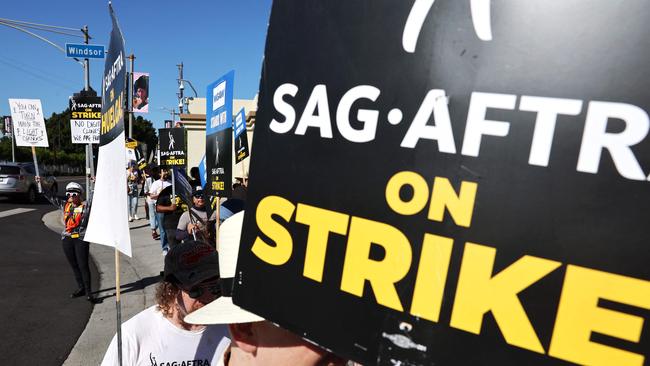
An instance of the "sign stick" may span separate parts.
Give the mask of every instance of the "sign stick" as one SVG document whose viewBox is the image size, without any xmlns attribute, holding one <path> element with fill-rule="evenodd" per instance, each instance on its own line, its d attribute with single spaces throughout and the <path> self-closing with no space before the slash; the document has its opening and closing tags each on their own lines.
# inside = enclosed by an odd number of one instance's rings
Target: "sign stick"
<svg viewBox="0 0 650 366">
<path fill-rule="evenodd" d="M 220 197 L 217 197 L 216 218 L 215 227 L 216 225 L 215 232 L 215 247 L 218 252 L 219 248 L 219 236 L 220 216 Z"/>
<path fill-rule="evenodd" d="M 90 200 L 90 178 L 89 159 L 88 146 L 86 146 L 85 149 L 86 154 L 85 155 L 85 161 L 86 191 L 86 200 Z"/>
<path fill-rule="evenodd" d="M 174 201 L 176 196 L 175 191 L 176 193 L 175 184 L 175 177 L 174 170 L 172 167 L 171 171 L 172 185 L 172 197 L 171 199 L 173 204 L 173 200 Z"/>
<path fill-rule="evenodd" d="M 16 163 L 15 162 L 15 148 L 14 133 L 12 130 L 10 136 L 11 140 L 11 144 L 12 158 L 12 162 Z M 13 129 L 13 124 L 12 127 Z"/>
<path fill-rule="evenodd" d="M 41 193 L 42 193 L 42 189 L 40 175 L 38 166 L 37 161 L 36 153 L 35 148 L 33 145 L 31 148 L 32 150 L 33 160 L 35 168 L 35 173 L 37 178 L 38 192 Z"/>
<path fill-rule="evenodd" d="M 115 253 L 115 275 L 116 297 L 116 310 L 117 332 L 117 341 L 118 355 L 119 365 L 122 366 L 122 343 L 121 320 L 121 307 L 120 278 L 120 257 L 119 252 L 116 244 Z"/>
<path fill-rule="evenodd" d="M 242 185 L 247 186 L 247 184 L 245 184 L 246 180 L 244 164 L 243 160 L 241 163 L 242 177 Z"/>
<path fill-rule="evenodd" d="M 93 155 L 93 150 L 92 143 L 88 143 L 88 150 L 90 173 L 91 180 L 90 181 L 90 190 L 94 192 L 94 181 L 95 173 Z"/>
</svg>

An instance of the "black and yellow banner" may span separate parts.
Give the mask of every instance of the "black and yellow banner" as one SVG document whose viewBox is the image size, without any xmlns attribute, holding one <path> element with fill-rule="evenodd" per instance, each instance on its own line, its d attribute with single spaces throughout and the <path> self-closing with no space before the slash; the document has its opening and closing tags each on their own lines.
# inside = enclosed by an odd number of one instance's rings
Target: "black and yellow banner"
<svg viewBox="0 0 650 366">
<path fill-rule="evenodd" d="M 106 55 L 105 66 L 102 85 L 102 105 L 100 137 L 100 146 L 106 145 L 115 139 L 118 135 L 124 131 L 124 114 L 126 103 L 126 76 L 124 42 L 122 34 L 114 14 L 111 7 L 110 11 L 113 27 L 111 33 L 109 47 Z"/>
<path fill-rule="evenodd" d="M 645 203 L 650 202 L 650 118 L 650 63 L 650 4 L 646 1 L 552 1 L 364 0 L 348 1 L 276 0 L 273 4 L 264 60 L 247 204 L 234 291 L 235 303 L 326 348 L 367 365 L 643 365 L 650 362 L 650 249 Z"/>
</svg>

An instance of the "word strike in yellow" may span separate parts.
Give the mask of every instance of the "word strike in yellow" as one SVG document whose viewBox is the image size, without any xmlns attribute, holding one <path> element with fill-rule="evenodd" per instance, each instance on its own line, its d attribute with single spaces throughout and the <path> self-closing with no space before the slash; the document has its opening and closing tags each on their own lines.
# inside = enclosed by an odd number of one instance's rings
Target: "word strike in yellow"
<svg viewBox="0 0 650 366">
<path fill-rule="evenodd" d="M 280 196 L 267 196 L 259 202 L 255 214 L 256 226 L 274 243 L 268 243 L 257 236 L 251 251 L 260 259 L 272 266 L 282 266 L 291 259 L 294 243 L 291 234 L 274 216 L 288 222 L 292 219 L 309 228 L 302 276 L 322 283 L 329 234 L 348 236 L 340 286 L 340 290 L 362 298 L 365 281 L 369 282 L 378 304 L 435 323 L 439 320 L 453 246 L 464 245 L 449 327 L 480 335 L 484 316 L 491 312 L 506 343 L 537 353 L 580 364 L 606 365 L 644 365 L 643 355 L 591 341 L 590 336 L 594 332 L 636 343 L 640 342 L 644 319 L 634 315 L 598 307 L 601 299 L 650 310 L 650 281 L 633 278 L 568 264 L 566 270 L 560 298 L 547 300 L 558 304 L 550 345 L 545 350 L 518 294 L 562 267 L 563 263 L 548 259 L 525 255 L 496 274 L 492 272 L 498 249 L 483 244 L 468 242 L 459 245 L 452 238 L 424 232 L 420 246 L 420 256 L 408 310 L 404 309 L 404 298 L 399 296 L 394 284 L 403 280 L 412 266 L 413 247 L 401 230 L 389 224 L 301 203 L 295 204 Z M 462 182 L 458 194 L 447 178 L 436 177 L 430 191 L 427 181 L 416 172 L 398 172 L 388 180 L 384 198 L 391 209 L 401 215 L 416 215 L 428 207 L 427 218 L 441 223 L 446 210 L 456 224 L 462 227 L 470 228 L 478 184 L 473 182 Z M 385 251 L 384 259 L 378 261 L 370 258 L 371 245 L 380 245 Z M 413 195 L 407 202 L 401 199 L 399 193 L 404 185 L 412 187 Z"/>
</svg>

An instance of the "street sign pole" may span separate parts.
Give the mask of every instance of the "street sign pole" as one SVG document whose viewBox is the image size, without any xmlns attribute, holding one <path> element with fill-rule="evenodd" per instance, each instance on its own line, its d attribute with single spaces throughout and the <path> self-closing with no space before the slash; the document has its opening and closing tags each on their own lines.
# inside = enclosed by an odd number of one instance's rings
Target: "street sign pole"
<svg viewBox="0 0 650 366">
<path fill-rule="evenodd" d="M 12 162 L 16 163 L 15 162 L 15 152 L 14 141 L 13 124 L 13 120 L 12 123 L 12 130 L 10 135 L 11 137 L 11 144 L 12 158 Z"/>
<path fill-rule="evenodd" d="M 91 190 L 92 190 L 90 177 L 94 174 L 92 167 L 92 143 L 88 143 L 86 147 L 86 164 L 85 168 L 86 184 L 86 200 L 89 201 L 91 196 Z M 88 92 L 90 88 L 89 83 L 89 59 L 84 57 L 84 91 Z M 88 27 L 86 24 L 82 30 L 84 37 L 84 43 L 87 44 L 89 43 L 89 38 Z"/>
<path fill-rule="evenodd" d="M 134 63 L 135 57 L 132 53 L 128 58 L 130 61 L 130 71 L 128 81 L 129 79 L 129 84 L 127 87 L 128 94 L 127 95 L 127 99 L 129 102 L 129 129 L 128 134 L 129 138 L 132 138 L 133 124 L 132 126 L 133 108 L 133 104 L 132 100 L 133 94 L 133 83 Z"/>
</svg>

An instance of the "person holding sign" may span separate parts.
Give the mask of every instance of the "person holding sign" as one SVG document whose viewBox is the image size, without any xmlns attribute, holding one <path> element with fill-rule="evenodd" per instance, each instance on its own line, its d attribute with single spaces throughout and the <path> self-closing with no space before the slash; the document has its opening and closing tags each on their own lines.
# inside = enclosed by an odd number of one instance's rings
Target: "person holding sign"
<svg viewBox="0 0 650 366">
<path fill-rule="evenodd" d="M 207 230 L 210 224 L 208 224 L 208 216 L 206 208 L 206 201 L 203 189 L 199 186 L 193 188 L 194 189 L 192 194 L 193 206 L 187 211 L 182 214 L 178 222 L 176 233 L 176 239 L 179 243 L 193 237 L 208 241 L 209 237 Z M 209 220 L 213 225 L 216 220 L 216 212 L 215 210 Z"/>
<path fill-rule="evenodd" d="M 174 189 L 171 184 L 158 193 L 156 204 L 156 211 L 159 215 L 161 226 L 161 239 L 164 231 L 164 236 L 167 242 L 168 249 L 174 246 L 179 242 L 176 239 L 176 230 L 180 217 L 187 207 L 182 201 L 179 196 L 175 196 L 173 191 Z M 165 250 L 163 248 L 163 254 L 165 254 Z"/>
<path fill-rule="evenodd" d="M 163 255 L 166 255 L 169 249 L 169 244 L 167 236 L 163 225 L 165 213 L 161 211 L 159 212 L 157 208 L 158 199 L 163 190 L 171 186 L 169 170 L 165 169 L 161 169 L 159 179 L 152 183 L 149 190 L 149 197 L 153 204 L 153 211 L 156 216 L 157 223 L 160 229 L 160 233 L 159 237 L 161 242 L 162 251 Z"/>
<path fill-rule="evenodd" d="M 164 277 L 156 288 L 155 305 L 143 310 L 122 325 L 123 348 L 122 365 L 217 365 L 217 360 L 220 350 L 227 348 L 227 327 L 218 325 L 193 325 L 183 321 L 184 316 L 202 307 L 220 294 L 218 256 L 213 247 L 203 242 L 191 241 L 172 248 L 165 258 Z M 102 366 L 118 365 L 117 337 L 113 337 L 102 362 Z"/>
<path fill-rule="evenodd" d="M 71 299 L 85 295 L 88 301 L 95 303 L 99 302 L 92 296 L 91 289 L 91 278 L 88 261 L 89 247 L 89 243 L 82 240 L 81 236 L 85 230 L 86 218 L 87 214 L 85 205 L 82 201 L 83 187 L 79 184 L 75 182 L 71 182 L 66 187 L 66 194 L 67 200 L 64 207 L 63 216 L 63 221 L 65 228 L 62 234 L 62 245 L 64 253 L 73 271 L 78 288 L 70 295 Z"/>
<path fill-rule="evenodd" d="M 331 366 L 345 365 L 346 361 L 290 332 L 275 325 L 254 314 L 246 311 L 233 304 L 232 299 L 232 288 L 236 268 L 244 211 L 234 215 L 223 223 L 219 232 L 219 268 L 221 279 L 221 296 L 210 303 L 185 317 L 185 322 L 192 324 L 228 324 L 229 330 L 233 343 L 222 352 L 219 365 L 230 366 L 276 365 L 308 366 L 325 365 Z"/>
</svg>

